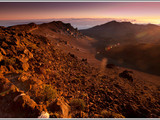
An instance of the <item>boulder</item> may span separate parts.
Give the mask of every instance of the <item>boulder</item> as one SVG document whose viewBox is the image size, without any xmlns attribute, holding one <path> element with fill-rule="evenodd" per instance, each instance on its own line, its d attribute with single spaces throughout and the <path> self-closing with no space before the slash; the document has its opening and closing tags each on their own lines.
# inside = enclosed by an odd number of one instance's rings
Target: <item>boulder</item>
<svg viewBox="0 0 160 120">
<path fill-rule="evenodd" d="M 0 73 L 4 73 L 9 71 L 8 70 L 6 66 L 5 65 L 1 65 L 0 68 Z"/>
<path fill-rule="evenodd" d="M 27 55 L 29 59 L 32 58 L 33 58 L 33 54 L 26 48 L 24 51 L 24 55 L 25 53 Z"/>
<path fill-rule="evenodd" d="M 30 78 L 31 76 L 31 74 L 29 73 L 24 72 L 19 76 L 18 81 L 24 82 Z"/>
<path fill-rule="evenodd" d="M 49 118 L 49 113 L 44 111 L 42 111 L 40 116 L 37 117 L 39 118 Z"/>
<path fill-rule="evenodd" d="M 62 110 L 59 104 L 58 105 L 58 100 L 57 100 L 53 102 L 48 106 L 48 109 L 54 113 L 54 112 L 58 112 L 62 113 Z"/>
<path fill-rule="evenodd" d="M 22 93 L 18 95 L 12 100 L 16 103 L 14 105 L 16 109 L 16 111 L 23 111 L 23 113 L 24 113 L 26 117 L 38 117 L 39 113 L 40 115 L 40 110 L 37 109 L 38 107 L 37 103 L 33 100 L 29 97 L 31 96 L 29 96 L 24 93 Z"/>
<path fill-rule="evenodd" d="M 107 63 L 106 68 L 114 68 L 116 66 L 113 64 L 108 64 Z"/>
<path fill-rule="evenodd" d="M 28 57 L 25 56 L 25 54 L 21 54 L 18 58 L 22 63 L 27 62 L 29 60 Z"/>
<path fill-rule="evenodd" d="M 4 48 L 7 48 L 8 46 L 8 44 L 3 41 L 1 46 Z"/>
<path fill-rule="evenodd" d="M 26 62 L 25 61 L 22 65 L 23 70 L 26 71 L 28 70 L 29 66 L 30 65 Z"/>
<path fill-rule="evenodd" d="M 119 77 L 125 78 L 132 82 L 133 82 L 133 78 L 131 74 L 132 73 L 134 72 L 126 70 L 124 71 L 123 72 L 119 74 Z"/>
<path fill-rule="evenodd" d="M 64 100 L 60 99 L 56 99 L 55 101 L 51 103 L 48 107 L 48 109 L 54 113 L 57 112 L 61 114 L 61 117 L 65 118 L 69 118 L 70 114 L 69 115 L 70 107 Z"/>
<path fill-rule="evenodd" d="M 139 118 L 141 117 L 141 116 L 138 110 L 138 107 L 129 103 L 125 105 L 125 110 L 124 110 L 126 113 L 126 117 L 129 118 L 137 118 L 135 117 Z"/>
<path fill-rule="evenodd" d="M 3 56 L 0 51 L 0 63 L 3 59 Z"/>
<path fill-rule="evenodd" d="M 2 48 L 0 48 L 2 54 L 5 55 L 6 55 L 6 51 Z"/>
<path fill-rule="evenodd" d="M 68 53 L 71 57 L 76 58 L 76 56 L 74 54 Z"/>
<path fill-rule="evenodd" d="M 83 57 L 82 61 L 87 62 L 87 59 L 84 59 Z"/>
<path fill-rule="evenodd" d="M 15 74 L 16 71 L 12 65 L 8 65 L 9 69 L 9 71 L 14 72 Z"/>
</svg>

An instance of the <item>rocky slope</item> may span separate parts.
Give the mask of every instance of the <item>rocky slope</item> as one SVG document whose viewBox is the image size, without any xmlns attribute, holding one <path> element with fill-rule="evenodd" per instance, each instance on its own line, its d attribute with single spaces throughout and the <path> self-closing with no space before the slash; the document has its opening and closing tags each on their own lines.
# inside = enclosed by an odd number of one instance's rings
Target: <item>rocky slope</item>
<svg viewBox="0 0 160 120">
<path fill-rule="evenodd" d="M 160 105 L 159 101 L 160 95 L 160 86 L 159 82 L 156 78 L 146 81 L 140 77 L 143 73 L 139 75 L 135 72 L 123 72 L 124 70 L 116 66 L 109 67 L 105 68 L 105 63 L 101 65 L 104 69 L 100 70 L 91 66 L 83 56 L 78 54 L 84 51 L 80 50 L 76 50 L 69 46 L 77 47 L 86 49 L 85 39 L 89 43 L 94 41 L 86 36 L 85 36 L 80 33 L 70 25 L 59 22 L 53 22 L 46 24 L 37 25 L 33 23 L 26 25 L 22 25 L 5 28 L 6 27 L 0 27 L 0 104 L 0 118 L 9 117 L 11 118 L 16 117 L 36 117 L 40 116 L 41 112 L 45 111 L 49 113 L 50 117 L 65 117 L 63 118 L 72 117 L 88 117 L 92 118 L 103 117 L 160 117 Z M 84 41 L 84 44 L 78 45 L 79 41 Z M 130 75 L 132 80 L 128 79 Z M 155 85 L 150 81 L 154 81 Z M 89 55 L 88 51 L 87 55 Z"/>
</svg>

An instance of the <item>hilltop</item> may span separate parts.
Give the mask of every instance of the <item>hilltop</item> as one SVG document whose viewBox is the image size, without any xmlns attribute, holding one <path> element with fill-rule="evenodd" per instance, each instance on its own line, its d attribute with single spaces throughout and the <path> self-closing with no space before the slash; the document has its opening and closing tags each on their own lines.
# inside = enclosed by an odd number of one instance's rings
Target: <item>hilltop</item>
<svg viewBox="0 0 160 120">
<path fill-rule="evenodd" d="M 93 55 L 96 52 L 92 45 L 96 40 L 80 33 L 77 29 L 73 28 L 70 24 L 66 24 L 60 21 L 52 21 L 54 22 L 37 25 L 34 23 L 24 25 L 20 25 L 8 27 L 0 27 L 0 104 L 0 118 L 15 118 L 38 117 L 42 111 L 48 112 L 51 118 L 61 118 L 59 117 L 68 118 L 70 117 L 75 118 L 89 118 L 114 117 L 118 118 L 125 117 L 160 117 L 160 102 L 159 104 L 160 93 L 159 78 L 154 76 L 151 81 L 141 76 L 151 77 L 150 75 L 112 65 L 108 67 L 103 63 L 100 70 L 96 65 L 101 65 L 101 61 L 97 62 Z"/>
</svg>

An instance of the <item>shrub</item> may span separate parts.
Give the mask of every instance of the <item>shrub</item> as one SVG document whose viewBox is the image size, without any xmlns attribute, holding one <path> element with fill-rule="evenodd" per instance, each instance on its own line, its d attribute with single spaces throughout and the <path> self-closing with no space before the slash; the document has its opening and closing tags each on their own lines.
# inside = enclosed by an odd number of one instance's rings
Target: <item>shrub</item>
<svg viewBox="0 0 160 120">
<path fill-rule="evenodd" d="M 101 113 L 102 117 L 106 118 L 110 118 L 112 116 L 111 111 L 103 110 Z"/>
<path fill-rule="evenodd" d="M 54 89 L 53 88 L 50 83 L 49 85 L 45 84 L 42 86 L 42 90 L 40 92 L 41 99 L 44 101 L 53 101 L 57 96 L 57 91 Z"/>
<path fill-rule="evenodd" d="M 112 115 L 114 118 L 125 118 L 123 115 L 116 113 L 113 112 Z"/>
<path fill-rule="evenodd" d="M 102 117 L 107 118 L 125 118 L 123 115 L 109 111 L 105 110 L 104 109 L 101 113 Z"/>
<path fill-rule="evenodd" d="M 81 99 L 72 99 L 70 102 L 71 108 L 75 110 L 78 110 L 83 111 L 85 108 L 85 102 Z"/>
</svg>

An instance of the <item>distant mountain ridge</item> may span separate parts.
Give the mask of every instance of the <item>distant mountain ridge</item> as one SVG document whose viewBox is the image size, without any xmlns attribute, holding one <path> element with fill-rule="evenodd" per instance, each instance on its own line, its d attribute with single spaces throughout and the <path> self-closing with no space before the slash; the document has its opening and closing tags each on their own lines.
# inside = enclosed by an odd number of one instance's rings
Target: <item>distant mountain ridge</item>
<svg viewBox="0 0 160 120">
<path fill-rule="evenodd" d="M 95 38 L 99 41 L 104 41 L 108 44 L 118 43 L 117 42 L 124 44 L 127 43 L 134 43 L 138 42 L 145 43 L 160 43 L 160 26 L 152 24 L 142 25 L 137 24 L 133 24 L 130 22 L 122 22 L 113 21 L 100 25 L 98 25 L 94 27 L 88 29 L 80 30 L 82 33 L 91 37 Z"/>
</svg>

